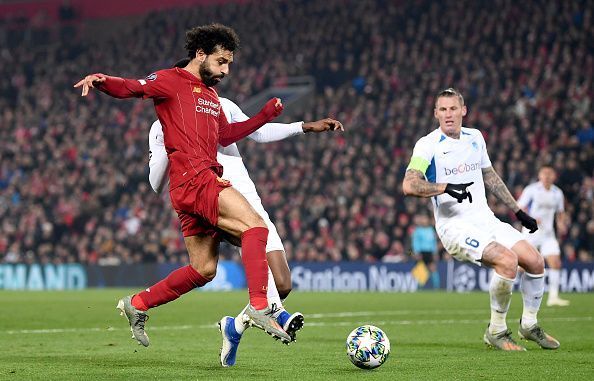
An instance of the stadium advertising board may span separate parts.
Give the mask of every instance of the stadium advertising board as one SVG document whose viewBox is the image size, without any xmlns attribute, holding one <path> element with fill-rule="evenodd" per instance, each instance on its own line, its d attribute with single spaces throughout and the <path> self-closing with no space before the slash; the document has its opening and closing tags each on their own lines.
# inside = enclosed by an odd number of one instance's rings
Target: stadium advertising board
<svg viewBox="0 0 594 381">
<path fill-rule="evenodd" d="M 326 291 L 339 292 L 362 291 L 393 292 L 412 292 L 425 289 L 445 289 L 453 292 L 488 291 L 491 273 L 488 269 L 458 262 L 439 262 L 437 273 L 431 274 L 423 263 L 383 264 L 371 264 L 355 262 L 340 262 L 338 263 L 291 263 L 293 285 L 295 291 Z M 130 264 L 115 266 L 84 265 L 75 263 L 62 265 L 46 264 L 0 264 L 0 289 L 15 290 L 53 290 L 82 289 L 92 287 L 143 287 L 157 282 L 179 266 L 178 264 Z M 561 273 L 561 292 L 594 292 L 594 263 L 566 263 Z M 221 291 L 246 288 L 245 275 L 241 264 L 231 261 L 220 261 L 215 280 L 204 287 L 203 291 Z"/>
</svg>

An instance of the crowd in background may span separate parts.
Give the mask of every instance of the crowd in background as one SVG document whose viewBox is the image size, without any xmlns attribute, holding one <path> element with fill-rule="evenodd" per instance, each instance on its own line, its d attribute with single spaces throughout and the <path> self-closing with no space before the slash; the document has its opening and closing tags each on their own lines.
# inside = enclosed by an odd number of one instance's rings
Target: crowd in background
<svg viewBox="0 0 594 381">
<path fill-rule="evenodd" d="M 301 117 L 305 121 L 331 116 L 345 124 L 346 132 L 302 136 L 264 145 L 245 140 L 239 147 L 263 202 L 283 239 L 289 261 L 328 261 L 351 260 L 398 262 L 419 258 L 413 252 L 415 229 L 426 227 L 433 217 L 429 200 L 402 196 L 401 184 L 415 141 L 438 126 L 433 117 L 434 94 L 451 85 L 464 94 L 469 111 L 463 125 L 480 129 L 485 136 L 492 163 L 515 197 L 536 177 L 539 165 L 552 164 L 559 175 L 557 185 L 565 192 L 570 228 L 560 240 L 566 261 L 592 261 L 594 252 L 594 119 L 593 115 L 594 35 L 593 7 L 585 0 L 559 2 L 498 0 L 490 3 L 467 0 L 452 2 L 412 1 L 306 1 L 277 1 L 220 5 L 150 14 L 111 37 L 85 36 L 84 22 L 76 23 L 75 11 L 65 14 L 59 29 L 35 19 L 4 19 L 0 24 L 0 183 L 0 263 L 79 262 L 104 265 L 156 261 L 186 262 L 187 257 L 177 218 L 166 195 L 155 195 L 148 183 L 148 130 L 155 117 L 151 101 L 120 101 L 95 92 L 85 99 L 71 85 L 88 73 L 99 72 L 138 79 L 185 56 L 183 32 L 190 27 L 215 21 L 234 27 L 243 41 L 229 75 L 218 88 L 219 93 L 241 104 L 251 96 L 294 75 L 313 75 L 317 85 L 311 108 Z M 489 195 L 489 202 L 498 217 L 519 227 L 512 212 Z M 433 246 L 437 255 L 446 256 L 438 241 Z M 233 251 L 224 245 L 222 255 L 229 258 Z"/>
</svg>

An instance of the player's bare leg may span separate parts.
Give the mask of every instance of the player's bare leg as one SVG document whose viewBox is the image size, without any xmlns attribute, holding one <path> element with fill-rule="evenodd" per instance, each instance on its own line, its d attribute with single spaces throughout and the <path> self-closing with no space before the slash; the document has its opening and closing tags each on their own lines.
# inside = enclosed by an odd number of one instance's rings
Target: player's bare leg
<svg viewBox="0 0 594 381">
<path fill-rule="evenodd" d="M 511 335 L 511 330 L 507 329 L 506 318 L 511 300 L 513 283 L 516 276 L 518 261 L 516 254 L 506 248 L 497 242 L 491 242 L 485 249 L 481 259 L 482 263 L 494 269 L 489 288 L 491 311 L 491 316 L 490 323 L 484 335 L 483 339 L 486 344 L 505 351 L 524 351 L 525 349 L 514 341 Z"/>
<path fill-rule="evenodd" d="M 518 264 L 525 270 L 522 276 L 520 289 L 521 289 L 523 300 L 523 312 L 518 333 L 521 338 L 537 342 L 543 349 L 557 349 L 559 346 L 559 342 L 551 336 L 545 333 L 543 329 L 538 325 L 537 316 L 541 304 L 544 291 L 544 260 L 537 250 L 525 240 L 521 240 L 512 247 L 512 251 L 516 253 L 518 257 Z"/>
<path fill-rule="evenodd" d="M 145 324 L 148 319 L 147 310 L 172 301 L 195 288 L 203 286 L 215 277 L 218 258 L 219 240 L 208 235 L 200 234 L 184 238 L 190 259 L 190 265 L 175 270 L 164 279 L 156 284 L 132 296 L 127 296 L 119 301 L 117 307 L 128 320 L 133 336 L 139 343 L 145 346 L 149 346 L 149 340 L 145 330 Z"/>
<path fill-rule="evenodd" d="M 250 304 L 245 313 L 249 318 L 252 324 L 262 329 L 273 336 L 286 342 L 292 339 L 282 328 L 271 315 L 271 311 L 268 305 L 267 295 L 268 271 L 268 264 L 265 251 L 268 232 L 265 221 L 253 208 L 241 193 L 231 187 L 222 190 L 219 194 L 219 215 L 217 227 L 234 236 L 241 238 L 242 248 L 242 260 L 245 268 L 250 300 Z"/>
<path fill-rule="evenodd" d="M 548 267 L 547 271 L 549 283 L 549 291 L 547 301 L 547 306 L 569 306 L 569 301 L 559 297 L 561 262 L 561 259 L 559 255 L 550 255 L 545 257 L 544 257 Z"/>
</svg>

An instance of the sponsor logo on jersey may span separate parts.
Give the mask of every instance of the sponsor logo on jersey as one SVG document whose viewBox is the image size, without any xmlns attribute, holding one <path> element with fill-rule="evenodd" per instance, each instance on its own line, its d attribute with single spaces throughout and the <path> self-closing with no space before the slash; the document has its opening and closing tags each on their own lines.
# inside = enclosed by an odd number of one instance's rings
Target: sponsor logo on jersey
<svg viewBox="0 0 594 381">
<path fill-rule="evenodd" d="M 480 168 L 480 162 L 475 162 L 477 163 L 472 163 L 470 164 L 466 163 L 462 163 L 456 167 L 452 168 L 444 168 L 445 174 L 446 176 L 451 175 L 455 175 L 464 173 L 472 171 L 479 170 Z"/>
<path fill-rule="evenodd" d="M 196 106 L 196 112 L 201 113 L 212 115 L 216 117 L 220 116 L 219 115 L 219 107 L 220 107 L 218 103 L 202 98 L 197 98 L 196 101 L 197 105 Z"/>
<path fill-rule="evenodd" d="M 201 88 L 197 86 L 195 86 L 192 91 L 194 93 L 201 93 Z"/>
</svg>

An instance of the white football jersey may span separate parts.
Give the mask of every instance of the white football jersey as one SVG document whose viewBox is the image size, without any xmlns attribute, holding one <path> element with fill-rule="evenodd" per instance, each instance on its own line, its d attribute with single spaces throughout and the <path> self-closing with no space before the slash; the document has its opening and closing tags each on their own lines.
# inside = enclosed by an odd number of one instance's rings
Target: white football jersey
<svg viewBox="0 0 594 381">
<path fill-rule="evenodd" d="M 149 134 L 149 165 L 150 169 L 149 178 L 151 185 L 156 192 L 161 192 L 168 181 L 168 159 L 164 144 L 164 140 L 161 123 L 157 120 L 152 124 Z M 234 143 L 226 147 L 218 145 L 217 160 L 224 168 L 223 178 L 231 181 L 232 185 L 244 195 L 251 192 L 256 193 L 256 188 L 250 177 L 239 152 L 237 145 Z M 258 142 L 270 142 L 284 139 L 293 135 L 303 134 L 303 122 L 297 122 L 289 124 L 268 123 L 247 137 Z M 220 97 L 221 108 L 230 123 L 242 122 L 250 118 L 234 103 L 226 98 Z"/>
<path fill-rule="evenodd" d="M 461 217 L 479 221 L 481 217 L 494 216 L 487 203 L 482 173 L 482 169 L 492 166 L 487 152 L 485 140 L 479 130 L 462 127 L 460 139 L 453 139 L 446 136 L 439 128 L 418 140 L 414 148 L 410 164 L 407 169 L 415 169 L 424 173 L 427 181 L 434 183 L 453 183 L 457 184 L 475 182 L 468 189 L 472 196 L 473 202 L 466 200 L 460 203 L 454 198 L 446 193 L 431 198 L 433 203 L 436 226 L 452 218 Z"/>
<path fill-rule="evenodd" d="M 560 188 L 553 184 L 548 191 L 540 181 L 527 186 L 522 193 L 518 201 L 518 205 L 522 208 L 526 208 L 529 215 L 538 220 L 538 226 L 542 234 L 554 234 L 554 223 L 555 213 L 560 212 L 564 212 L 564 195 Z"/>
</svg>

